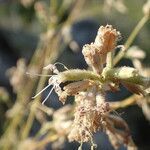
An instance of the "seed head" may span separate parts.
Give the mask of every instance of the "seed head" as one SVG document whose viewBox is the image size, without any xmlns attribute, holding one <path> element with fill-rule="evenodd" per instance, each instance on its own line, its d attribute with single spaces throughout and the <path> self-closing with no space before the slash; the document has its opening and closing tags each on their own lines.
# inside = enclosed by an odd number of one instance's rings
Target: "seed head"
<svg viewBox="0 0 150 150">
<path fill-rule="evenodd" d="M 86 44 L 83 48 L 82 52 L 84 56 L 86 62 L 91 68 L 92 66 L 93 71 L 94 71 L 99 74 L 99 72 L 100 74 L 103 68 L 103 65 L 106 61 L 106 55 L 104 54 L 99 53 L 99 51 L 98 47 L 96 47 L 92 42 L 89 46 L 89 44 Z"/>
<path fill-rule="evenodd" d="M 84 56 L 86 62 L 91 68 L 92 66 L 93 71 L 99 74 L 102 72 L 103 66 L 106 62 L 106 57 L 108 52 L 113 51 L 116 47 L 117 40 L 119 39 L 120 33 L 110 25 L 106 25 L 105 27 L 103 26 L 102 25 L 99 29 L 94 43 L 88 44 L 86 44 L 83 48 L 82 52 Z"/>
<path fill-rule="evenodd" d="M 104 26 L 100 26 L 100 27 L 97 34 L 94 44 L 95 45 L 97 46 L 101 54 L 105 54 L 115 49 L 116 45 L 116 43 L 120 37 L 120 32 L 119 32 L 110 25 L 106 25 L 104 28 Z"/>
</svg>

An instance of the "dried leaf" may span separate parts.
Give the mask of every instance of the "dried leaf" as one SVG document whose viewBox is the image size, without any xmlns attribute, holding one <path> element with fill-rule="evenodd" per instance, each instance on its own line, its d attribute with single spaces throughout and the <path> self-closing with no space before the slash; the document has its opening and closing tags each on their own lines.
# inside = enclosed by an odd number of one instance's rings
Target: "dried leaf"
<svg viewBox="0 0 150 150">
<path fill-rule="evenodd" d="M 118 149 L 122 144 L 126 146 L 127 146 L 128 149 L 131 149 L 136 150 L 136 147 L 134 143 L 130 134 L 130 132 L 129 128 L 127 124 L 122 118 L 111 115 L 109 115 L 107 119 L 107 128 L 106 132 L 108 136 L 110 141 L 115 149 Z"/>
<path fill-rule="evenodd" d="M 144 96 L 145 94 L 144 90 L 141 88 L 142 87 L 136 84 L 132 84 L 127 82 L 122 82 L 124 81 L 120 82 L 131 92 L 139 95 L 143 95 Z"/>
</svg>

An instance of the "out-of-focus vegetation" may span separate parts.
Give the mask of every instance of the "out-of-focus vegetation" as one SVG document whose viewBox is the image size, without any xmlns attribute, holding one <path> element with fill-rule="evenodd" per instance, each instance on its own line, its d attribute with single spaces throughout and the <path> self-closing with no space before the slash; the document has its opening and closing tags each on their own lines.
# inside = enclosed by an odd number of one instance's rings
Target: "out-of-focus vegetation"
<svg viewBox="0 0 150 150">
<path fill-rule="evenodd" d="M 87 66 L 82 55 L 82 46 L 87 43 L 91 43 L 95 38 L 97 30 L 100 25 L 112 24 L 116 29 L 120 31 L 122 35 L 122 41 L 118 44 L 123 45 L 126 41 L 125 48 L 129 50 L 126 53 L 119 51 L 121 57 L 115 58 L 116 63 L 120 62 L 120 58 L 124 56 L 125 60 L 119 64 L 135 66 L 143 75 L 149 77 L 149 65 L 150 45 L 149 41 L 150 37 L 150 23 L 149 19 L 150 9 L 150 1 L 142 0 L 80 0 L 18 0 L 14 1 L 8 0 L 1 0 L 0 5 L 0 79 L 0 149 L 4 150 L 13 149 L 23 150 L 28 149 L 32 150 L 37 149 L 78 149 L 79 145 L 66 142 L 68 133 L 67 127 L 70 127 L 72 123 L 74 104 L 64 106 L 58 101 L 58 97 L 53 93 L 45 105 L 41 105 L 41 101 L 47 96 L 47 92 L 34 99 L 31 98 L 34 94 L 43 89 L 49 78 L 34 76 L 34 74 L 39 74 L 46 75 L 51 73 L 42 68 L 57 61 L 64 63 L 69 69 L 74 68 L 86 69 Z M 149 97 L 143 98 L 133 95 L 129 98 L 130 93 L 125 94 L 123 89 L 120 97 L 114 96 L 108 93 L 108 100 L 124 100 L 113 103 L 112 107 L 119 112 L 123 113 L 123 117 L 129 125 L 135 143 L 139 149 L 150 149 L 149 139 L 150 135 L 149 128 Z M 103 132 L 99 136 L 95 135 L 95 140 L 99 148 L 105 149 L 113 149 L 110 145 Z M 67 103 L 73 103 L 73 99 L 70 97 Z M 89 149 L 88 145 L 83 145 L 83 149 Z M 27 71 L 32 75 L 26 75 Z M 138 90 L 130 87 L 133 91 Z M 133 105 L 137 104 L 142 108 Z"/>
</svg>

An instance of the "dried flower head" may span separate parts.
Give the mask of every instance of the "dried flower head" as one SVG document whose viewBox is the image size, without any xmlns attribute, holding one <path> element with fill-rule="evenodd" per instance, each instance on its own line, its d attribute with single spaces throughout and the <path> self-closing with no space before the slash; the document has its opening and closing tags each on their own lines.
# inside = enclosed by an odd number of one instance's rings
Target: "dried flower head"
<svg viewBox="0 0 150 150">
<path fill-rule="evenodd" d="M 95 71 L 97 73 L 101 73 L 101 72 L 103 68 L 103 64 L 107 63 L 106 62 L 106 54 L 101 54 L 99 51 L 98 47 L 96 47 L 92 42 L 89 46 L 89 44 L 86 44 L 83 48 L 82 52 L 86 61 L 87 64 L 91 67 L 92 67 L 93 71 Z"/>
<path fill-rule="evenodd" d="M 93 143 L 92 138 L 93 140 L 93 132 L 96 132 L 101 130 L 105 128 L 105 114 L 109 112 L 109 108 L 108 103 L 106 103 L 102 100 L 104 99 L 102 95 L 102 99 L 98 99 L 101 97 L 98 98 L 98 94 L 100 94 L 101 93 L 96 93 L 96 87 L 92 87 L 86 92 L 80 92 L 77 96 L 76 94 L 75 100 L 77 105 L 75 111 L 75 117 L 72 130 L 71 131 L 68 137 L 70 141 L 74 141 L 85 142 L 91 141 Z M 101 100 L 101 104 L 100 102 Z"/>
<path fill-rule="evenodd" d="M 24 59 L 19 59 L 17 62 L 17 67 L 13 67 L 8 70 L 7 73 L 7 74 L 10 78 L 10 82 L 12 86 L 15 93 L 16 93 L 20 90 L 23 85 L 25 74 L 26 70 L 26 66 L 25 61 Z"/>
<path fill-rule="evenodd" d="M 130 67 L 126 67 L 126 66 L 118 68 L 108 67 L 103 65 L 106 63 L 106 57 L 108 58 L 109 54 L 116 48 L 116 44 L 119 37 L 120 33 L 110 25 L 106 25 L 105 27 L 103 26 L 100 27 L 94 43 L 88 44 L 84 46 L 82 52 L 87 63 L 92 69 L 92 71 L 76 69 L 72 69 L 68 70 L 63 64 L 63 67 L 67 70 L 59 72 L 56 66 L 57 62 L 53 65 L 49 65 L 44 69 L 50 69 L 54 74 L 49 79 L 48 85 L 42 91 L 38 93 L 35 97 L 42 93 L 46 89 L 52 85 L 52 88 L 43 103 L 47 100 L 53 89 L 58 95 L 60 101 L 64 104 L 66 100 L 67 96 L 75 96 L 75 104 L 74 120 L 72 123 L 72 128 L 69 129 L 69 133 L 68 137 L 69 141 L 77 141 L 81 143 L 86 142 L 91 142 L 93 147 L 95 146 L 93 140 L 93 133 L 100 131 L 105 131 L 109 138 L 114 148 L 118 148 L 122 144 L 130 148 L 136 149 L 131 137 L 128 126 L 123 119 L 109 113 L 114 110 L 110 109 L 110 104 L 106 101 L 105 94 L 107 90 L 115 92 L 115 91 L 119 90 L 119 83 L 124 84 L 128 89 L 137 94 L 143 94 L 143 90 L 140 86 L 150 85 L 150 79 L 140 75 L 137 69 Z M 64 87 L 60 86 L 62 83 L 66 83 Z M 62 125 L 65 125 L 63 121 Z M 109 63 L 108 60 L 107 58 L 107 63 Z"/>
<path fill-rule="evenodd" d="M 92 66 L 93 71 L 94 71 L 99 74 L 100 73 L 102 72 L 103 66 L 106 62 L 106 57 L 108 52 L 112 51 L 116 48 L 116 44 L 120 36 L 120 32 L 119 32 L 110 25 L 106 25 L 105 27 L 103 26 L 102 25 L 99 29 L 94 43 L 88 44 L 84 46 L 82 52 L 87 63 L 91 68 Z"/>
<path fill-rule="evenodd" d="M 115 49 L 116 45 L 116 43 L 120 37 L 120 32 L 119 32 L 110 25 L 106 25 L 105 27 L 103 26 L 102 25 L 99 29 L 94 43 L 98 48 L 101 54 L 105 54 Z"/>
</svg>

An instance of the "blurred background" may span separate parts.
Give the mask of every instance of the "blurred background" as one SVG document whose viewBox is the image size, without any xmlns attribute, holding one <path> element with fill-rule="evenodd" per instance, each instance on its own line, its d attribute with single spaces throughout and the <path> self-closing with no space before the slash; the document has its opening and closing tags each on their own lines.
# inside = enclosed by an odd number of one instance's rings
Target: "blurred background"
<svg viewBox="0 0 150 150">
<path fill-rule="evenodd" d="M 131 32 L 143 16 L 143 5 L 148 1 L 144 0 L 74 0 L 0 0 L 0 133 L 1 139 L 7 139 L 7 143 L 5 140 L 0 140 L 1 144 L 8 144 L 8 147 L 4 147 L 1 149 L 15 149 L 16 140 L 21 139 L 20 133 L 23 129 L 30 111 L 30 104 L 33 100 L 31 98 L 35 93 L 36 88 L 40 88 L 47 83 L 47 79 L 40 79 L 36 76 L 32 77 L 27 76 L 25 72 L 36 73 L 43 73 L 42 68 L 50 63 L 60 62 L 69 68 L 87 69 L 87 66 L 81 51 L 84 44 L 90 43 L 94 41 L 98 29 L 100 25 L 112 24 L 111 25 L 121 32 L 122 40 L 118 42 L 120 45 L 125 43 Z M 127 108 L 118 111 L 127 122 L 130 128 L 135 143 L 140 150 L 150 150 L 150 122 L 145 117 L 141 109 L 137 106 L 131 106 Z M 145 67 L 149 67 L 150 53 L 150 21 L 145 24 L 136 37 L 132 45 L 137 46 L 145 52 L 146 57 L 142 59 L 142 63 Z M 41 113 L 39 113 L 37 118 L 35 117 L 33 122 L 27 135 L 22 135 L 24 140 L 28 137 L 34 137 L 41 127 L 41 124 L 52 119 L 50 116 L 43 117 Z M 98 145 L 98 149 L 109 150 L 113 149 L 104 133 L 99 133 L 95 135 L 95 140 Z M 132 94 L 123 87 L 121 87 L 121 91 L 116 94 L 110 93 L 107 94 L 108 101 L 118 101 L 126 98 Z M 58 100 L 56 93 L 53 93 L 45 105 L 55 110 L 63 106 Z M 62 144 L 59 148 L 55 145 L 49 144 L 42 149 L 78 149 L 78 143 L 68 143 L 66 140 L 66 144 Z M 132 60 L 125 58 L 117 65 L 133 66 Z M 48 95 L 48 89 L 42 94 L 42 100 Z M 73 99 L 70 97 L 67 103 L 73 103 Z M 83 145 L 83 149 L 89 149 L 89 145 Z M 17 116 L 21 116 L 18 120 L 14 119 Z M 125 149 L 123 146 L 119 149 Z"/>
</svg>

